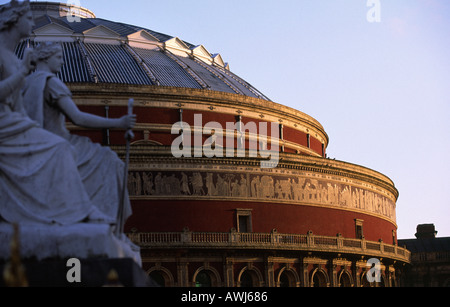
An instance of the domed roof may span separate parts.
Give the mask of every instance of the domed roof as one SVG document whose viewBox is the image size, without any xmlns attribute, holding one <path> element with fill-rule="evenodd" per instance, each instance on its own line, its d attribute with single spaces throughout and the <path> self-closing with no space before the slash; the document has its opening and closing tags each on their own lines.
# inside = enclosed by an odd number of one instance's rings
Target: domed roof
<svg viewBox="0 0 450 307">
<path fill-rule="evenodd" d="M 31 38 L 18 46 L 17 52 L 20 56 L 26 46 L 45 41 L 54 41 L 61 42 L 64 52 L 65 64 L 60 74 L 61 79 L 67 83 L 103 83 L 178 87 L 202 89 L 231 93 L 268 100 L 268 98 L 247 82 L 230 71 L 229 66 L 223 60 L 220 54 L 212 54 L 202 45 L 195 45 L 184 41 L 176 37 L 160 33 L 141 27 L 98 18 L 90 11 L 83 8 L 60 3 L 44 2 L 30 2 L 36 23 Z"/>
</svg>

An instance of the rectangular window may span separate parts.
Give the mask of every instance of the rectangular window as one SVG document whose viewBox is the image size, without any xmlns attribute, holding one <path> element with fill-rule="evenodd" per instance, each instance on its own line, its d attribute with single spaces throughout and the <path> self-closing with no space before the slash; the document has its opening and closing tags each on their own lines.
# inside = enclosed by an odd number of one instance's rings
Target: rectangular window
<svg viewBox="0 0 450 307">
<path fill-rule="evenodd" d="M 237 231 L 243 233 L 251 233 L 252 231 L 252 210 L 250 209 L 236 209 L 237 225 Z"/>
<path fill-rule="evenodd" d="M 238 226 L 239 232 L 246 233 L 250 232 L 249 229 L 249 216 L 239 216 L 239 228 Z"/>
<path fill-rule="evenodd" d="M 355 237 L 358 239 L 362 239 L 364 238 L 363 229 L 363 220 L 357 219 L 355 219 Z"/>
<path fill-rule="evenodd" d="M 363 235 L 362 226 L 356 226 L 356 238 L 361 239 L 362 239 Z"/>
<path fill-rule="evenodd" d="M 279 137 L 280 141 L 283 141 L 284 139 L 284 128 L 283 124 L 279 124 Z M 285 146 L 283 145 L 281 145 L 281 152 L 284 152 L 285 150 Z"/>
</svg>

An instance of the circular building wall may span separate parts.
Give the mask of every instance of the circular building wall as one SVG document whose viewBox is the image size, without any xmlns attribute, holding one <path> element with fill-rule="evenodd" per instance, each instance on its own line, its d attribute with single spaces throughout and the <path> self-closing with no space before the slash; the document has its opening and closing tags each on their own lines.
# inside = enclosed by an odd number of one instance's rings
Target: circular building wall
<svg viewBox="0 0 450 307">
<path fill-rule="evenodd" d="M 264 285 L 269 286 L 360 286 L 367 285 L 368 259 L 382 259 L 382 279 L 377 285 L 397 285 L 403 265 L 409 263 L 409 251 L 396 246 L 396 203 L 398 192 L 393 182 L 386 176 L 368 168 L 327 158 L 328 135 L 317 120 L 299 111 L 273 102 L 249 83 L 233 73 L 219 54 L 212 54 L 203 45 L 194 45 L 178 38 L 140 27 L 87 16 L 74 23 L 63 17 L 48 13 L 59 10 L 60 4 L 32 2 L 36 25 L 32 37 L 17 47 L 17 53 L 20 57 L 25 47 L 48 41 L 60 42 L 63 46 L 65 65 L 58 76 L 68 85 L 79 108 L 84 111 L 106 117 L 116 118 L 126 113 L 129 98 L 133 98 L 138 122 L 134 130 L 135 138 L 131 144 L 128 187 L 134 215 L 126 222 L 126 231 L 131 239 L 141 247 L 144 268 L 165 286 L 194 286 L 204 280 L 216 286 Z M 125 156 L 124 132 L 112 129 L 96 130 L 83 129 L 67 123 L 72 133 L 88 136 L 94 141 L 113 148 L 121 158 Z"/>
</svg>

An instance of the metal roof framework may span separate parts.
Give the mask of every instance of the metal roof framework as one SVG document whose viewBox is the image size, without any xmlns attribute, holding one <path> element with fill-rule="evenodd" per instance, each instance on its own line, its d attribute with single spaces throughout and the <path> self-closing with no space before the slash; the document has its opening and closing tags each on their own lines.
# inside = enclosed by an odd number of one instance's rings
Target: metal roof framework
<svg viewBox="0 0 450 307">
<path fill-rule="evenodd" d="M 254 97 L 271 101 L 268 98 L 246 81 L 229 71 L 228 64 L 224 62 L 219 54 L 212 54 L 202 45 L 194 45 L 171 36 L 140 27 L 98 18 L 81 18 L 80 22 L 70 22 L 64 17 L 57 18 L 46 15 L 38 17 L 35 21 L 34 35 L 17 47 L 17 52 L 20 58 L 25 47 L 34 45 L 44 41 L 58 41 L 62 44 L 65 64 L 58 76 L 66 83 L 102 83 L 180 87 L 212 90 Z M 138 33 L 143 44 L 137 45 L 131 42 L 131 36 L 134 40 Z"/>
</svg>

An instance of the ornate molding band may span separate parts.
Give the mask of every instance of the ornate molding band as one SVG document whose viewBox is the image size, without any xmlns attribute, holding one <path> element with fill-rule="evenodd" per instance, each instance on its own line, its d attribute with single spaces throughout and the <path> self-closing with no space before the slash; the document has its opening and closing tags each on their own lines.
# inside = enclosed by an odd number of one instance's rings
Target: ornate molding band
<svg viewBox="0 0 450 307">
<path fill-rule="evenodd" d="M 376 191 L 385 193 L 391 199 L 395 202 L 398 197 L 398 192 L 392 180 L 386 176 L 374 170 L 361 166 L 341 161 L 327 159 L 293 154 L 280 153 L 280 161 L 277 168 L 271 170 L 276 172 L 297 171 L 312 172 L 324 175 L 329 175 L 354 181 L 360 184 L 365 184 L 371 186 Z M 162 166 L 162 169 L 185 169 L 202 170 L 220 169 L 220 167 L 233 167 L 228 170 L 237 170 L 237 168 L 248 168 L 252 170 L 260 171 L 261 159 L 257 158 L 203 158 L 174 158 L 170 152 L 170 147 L 166 146 L 143 146 L 133 146 L 131 153 L 131 163 L 130 170 L 144 170 L 148 171 L 157 170 Z M 124 155 L 124 146 L 112 146 L 112 149 L 116 151 L 120 156 Z"/>
<path fill-rule="evenodd" d="M 180 198 L 187 199 L 192 198 L 204 200 L 223 200 L 283 203 L 319 206 L 330 208 L 363 212 L 367 214 L 380 216 L 391 221 L 395 224 L 395 202 L 386 195 L 367 185 L 359 185 L 346 179 L 308 172 L 286 171 L 272 173 L 265 171 L 255 172 L 254 169 L 243 172 L 234 168 L 227 171 L 223 168 L 213 169 L 209 172 L 201 170 L 194 171 L 185 169 L 172 170 L 146 171 L 130 171 L 128 188 L 131 197 L 136 196 L 144 196 L 148 198 L 166 198 L 175 199 Z"/>
</svg>

